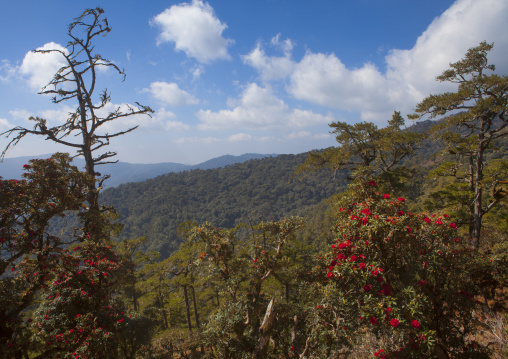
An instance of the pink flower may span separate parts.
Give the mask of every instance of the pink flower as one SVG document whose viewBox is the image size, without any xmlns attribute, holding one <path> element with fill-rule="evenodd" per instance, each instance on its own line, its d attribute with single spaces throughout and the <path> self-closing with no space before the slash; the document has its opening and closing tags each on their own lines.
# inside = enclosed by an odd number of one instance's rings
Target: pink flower
<svg viewBox="0 0 508 359">
<path fill-rule="evenodd" d="M 394 328 L 396 328 L 399 324 L 400 323 L 398 319 L 394 318 L 390 320 L 390 325 Z"/>
</svg>

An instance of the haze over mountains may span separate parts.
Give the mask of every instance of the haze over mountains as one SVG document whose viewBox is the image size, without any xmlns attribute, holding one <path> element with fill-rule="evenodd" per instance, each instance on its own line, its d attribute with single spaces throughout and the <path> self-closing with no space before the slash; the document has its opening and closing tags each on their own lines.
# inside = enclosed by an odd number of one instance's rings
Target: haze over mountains
<svg viewBox="0 0 508 359">
<path fill-rule="evenodd" d="M 242 163 L 252 159 L 259 159 L 267 157 L 275 157 L 279 155 L 275 154 L 267 154 L 248 153 L 237 156 L 231 155 L 224 155 L 195 165 L 191 165 L 171 162 L 144 164 L 121 162 L 99 166 L 97 170 L 104 174 L 110 174 L 112 177 L 105 182 L 105 187 L 115 187 L 123 183 L 138 182 L 172 172 L 179 172 L 197 169 L 204 170 L 223 167 L 237 163 Z M 22 179 L 23 165 L 27 163 L 30 159 L 39 158 L 50 158 L 51 154 L 34 156 L 25 156 L 9 158 L 4 159 L 0 164 L 0 177 L 7 179 Z M 81 158 L 77 158 L 72 162 L 79 167 L 84 168 L 84 160 Z"/>
</svg>

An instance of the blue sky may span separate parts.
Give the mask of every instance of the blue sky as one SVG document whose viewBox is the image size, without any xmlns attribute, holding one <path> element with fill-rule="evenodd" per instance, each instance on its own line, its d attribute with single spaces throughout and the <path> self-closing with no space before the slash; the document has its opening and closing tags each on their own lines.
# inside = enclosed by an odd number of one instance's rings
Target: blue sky
<svg viewBox="0 0 508 359">
<path fill-rule="evenodd" d="M 87 7 L 102 7 L 113 31 L 96 42 L 96 51 L 125 70 L 127 77 L 125 83 L 112 71 L 101 72 L 100 86 L 108 88 L 112 95 L 111 108 L 139 102 L 156 110 L 152 118 L 133 118 L 114 124 L 108 131 L 124 129 L 134 124 L 141 125 L 136 131 L 113 140 L 110 147 L 119 153 L 119 160 L 140 163 L 175 162 L 195 164 L 224 154 L 261 153 L 298 153 L 335 144 L 327 125 L 334 121 L 371 121 L 383 127 L 395 109 L 407 115 L 427 94 L 453 90 L 451 86 L 434 80 L 449 64 L 462 58 L 467 49 L 485 40 L 496 43 L 489 60 L 497 66 L 497 74 L 508 74 L 508 0 L 285 0 L 137 1 L 131 0 L 117 1 L 19 0 L 1 3 L 0 9 L 0 132 L 15 126 L 29 127 L 28 116 L 45 117 L 51 125 L 63 122 L 67 113 L 75 108 L 74 102 L 55 106 L 47 96 L 36 95 L 62 63 L 60 59 L 52 55 L 34 55 L 29 51 L 38 48 L 59 48 L 67 43 L 67 25 Z M 35 137 L 27 137 L 8 153 L 7 158 L 69 150 Z M 0 147 L 5 147 L 8 139 L 0 138 Z"/>
</svg>

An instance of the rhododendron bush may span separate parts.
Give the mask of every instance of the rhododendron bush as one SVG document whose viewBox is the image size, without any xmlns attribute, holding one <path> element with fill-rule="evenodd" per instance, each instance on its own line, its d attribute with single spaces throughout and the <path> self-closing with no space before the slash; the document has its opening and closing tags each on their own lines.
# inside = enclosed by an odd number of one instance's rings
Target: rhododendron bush
<svg viewBox="0 0 508 359">
<path fill-rule="evenodd" d="M 86 202 L 90 177 L 70 164 L 69 155 L 57 154 L 47 160 L 33 160 L 24 167 L 26 171 L 23 181 L 9 180 L 0 180 L 0 249 L 1 253 L 0 268 L 2 274 L 0 282 L 0 300 L 2 308 L 0 312 L 0 353 L 5 353 L 6 357 L 26 357 L 30 354 L 46 358 L 53 357 L 103 357 L 106 352 L 117 352 L 119 334 L 129 317 L 121 311 L 121 307 L 111 302 L 112 293 L 133 268 L 117 257 L 107 241 L 111 227 L 106 217 L 90 218 L 99 216 L 83 210 Z M 76 212 L 80 223 L 89 222 L 92 229 L 88 232 L 77 229 L 74 235 L 57 236 L 50 233 L 48 228 L 50 220 L 58 216 L 64 217 L 71 211 Z"/>
<path fill-rule="evenodd" d="M 323 266 L 315 271 L 317 280 L 312 286 L 314 293 L 320 298 L 310 315 L 312 352 L 318 355 L 332 356 L 342 352 L 345 356 L 357 350 L 368 336 L 372 344 L 365 350 L 375 357 L 428 358 L 441 356 L 461 358 L 473 356 L 481 357 L 487 350 L 475 342 L 475 334 L 480 328 L 473 315 L 474 311 L 481 309 L 481 303 L 474 298 L 480 292 L 472 280 L 477 263 L 488 261 L 470 247 L 459 235 L 457 226 L 447 214 L 412 213 L 407 211 L 404 198 L 381 192 L 375 181 L 363 179 L 360 175 L 349 187 L 337 208 L 336 241 L 323 258 Z M 380 347 L 371 347 L 374 342 Z"/>
</svg>

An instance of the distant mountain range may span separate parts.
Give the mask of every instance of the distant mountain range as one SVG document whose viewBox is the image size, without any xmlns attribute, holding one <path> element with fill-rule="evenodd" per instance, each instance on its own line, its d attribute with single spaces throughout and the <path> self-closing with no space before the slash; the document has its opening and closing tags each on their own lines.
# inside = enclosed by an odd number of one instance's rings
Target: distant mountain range
<svg viewBox="0 0 508 359">
<path fill-rule="evenodd" d="M 259 159 L 279 156 L 276 154 L 265 154 L 247 153 L 238 156 L 230 155 L 225 155 L 215 158 L 209 160 L 196 165 L 191 165 L 169 162 L 150 164 L 139 164 L 124 162 L 119 162 L 115 164 L 106 164 L 97 167 L 97 170 L 103 174 L 110 174 L 111 178 L 105 182 L 105 187 L 115 187 L 124 183 L 135 182 L 139 182 L 165 174 L 175 172 L 181 172 L 196 169 L 200 169 L 204 170 L 224 167 L 238 163 L 242 163 L 254 159 Z M 52 155 L 50 154 L 35 156 L 24 156 L 4 159 L 0 164 L 0 177 L 7 179 L 22 179 L 23 165 L 27 163 L 30 159 L 39 158 L 47 158 Z M 77 158 L 72 162 L 79 167 L 84 168 L 84 160 L 81 158 Z"/>
</svg>

